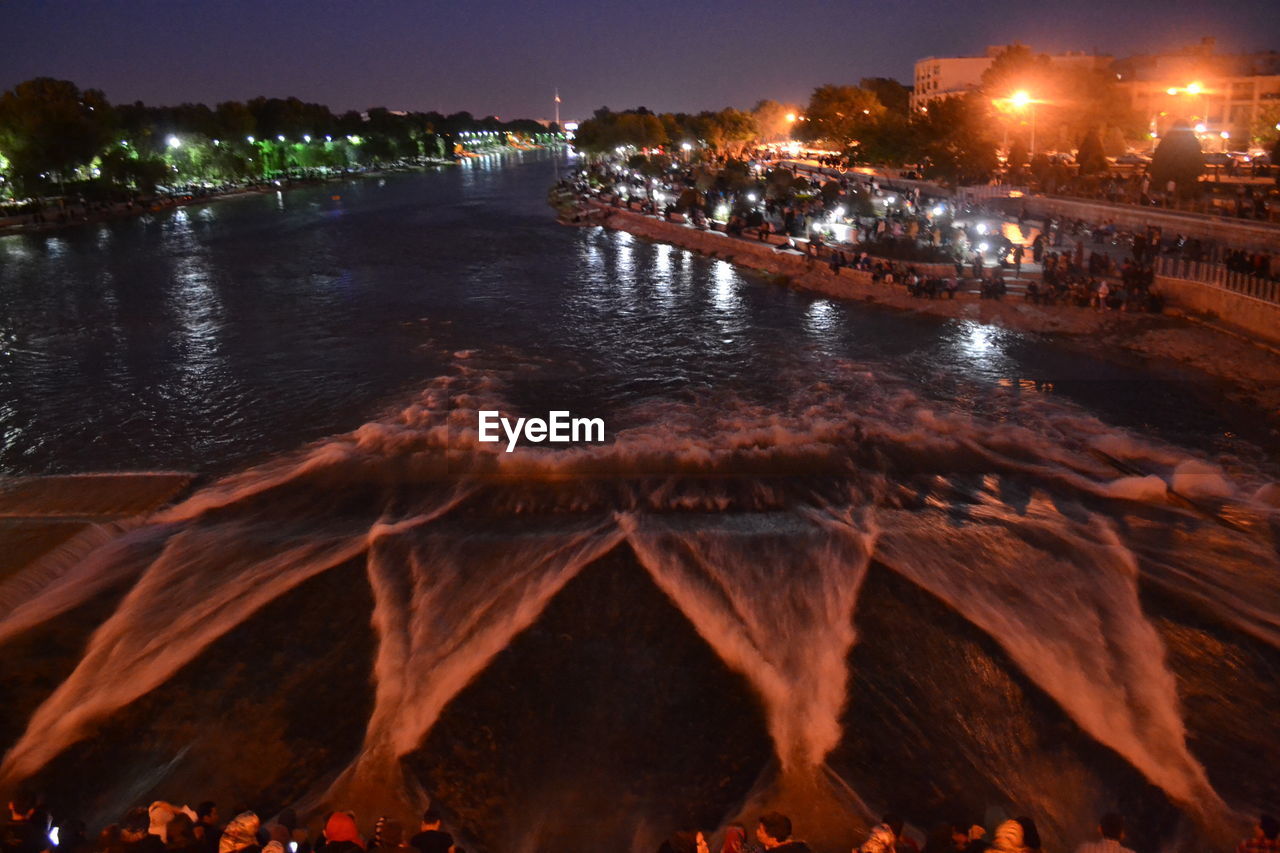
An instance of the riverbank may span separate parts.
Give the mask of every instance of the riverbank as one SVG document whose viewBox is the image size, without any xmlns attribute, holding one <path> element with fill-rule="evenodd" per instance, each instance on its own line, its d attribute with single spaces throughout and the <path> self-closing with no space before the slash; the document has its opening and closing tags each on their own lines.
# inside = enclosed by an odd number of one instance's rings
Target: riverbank
<svg viewBox="0 0 1280 853">
<path fill-rule="evenodd" d="M 730 236 L 722 232 L 701 229 L 588 200 L 589 223 L 624 231 L 648 240 L 670 244 L 762 272 L 779 284 L 891 310 L 916 312 L 1057 337 L 1071 345 L 1102 354 L 1122 350 L 1147 358 L 1167 360 L 1226 384 L 1228 396 L 1260 406 L 1273 421 L 1280 421 L 1280 351 L 1261 341 L 1172 307 L 1160 315 L 1097 310 L 1066 305 L 1041 306 L 1011 295 L 1002 300 L 978 298 L 976 294 L 962 293 L 954 299 L 913 298 L 902 285 L 874 282 L 870 273 L 844 267 L 834 272 L 824 261 L 796 252 L 780 250 L 774 245 Z"/>
<path fill-rule="evenodd" d="M 124 202 L 105 204 L 89 202 L 44 209 L 42 219 L 37 220 L 31 213 L 0 219 L 0 236 L 27 233 L 45 233 L 75 226 L 117 220 L 181 207 L 249 197 L 352 180 L 384 177 L 389 173 L 434 169 L 450 165 L 456 165 L 456 161 L 439 160 L 427 162 L 404 168 L 383 168 L 337 174 L 321 178 L 282 180 L 236 186 L 223 191 L 212 191 L 196 194 L 157 195 Z"/>
</svg>

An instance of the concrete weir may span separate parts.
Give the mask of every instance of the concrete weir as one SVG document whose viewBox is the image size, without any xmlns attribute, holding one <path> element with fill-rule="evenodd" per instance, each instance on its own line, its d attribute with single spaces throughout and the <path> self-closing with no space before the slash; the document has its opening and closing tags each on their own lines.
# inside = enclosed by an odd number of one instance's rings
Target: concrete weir
<svg viewBox="0 0 1280 853">
<path fill-rule="evenodd" d="M 39 476 L 0 478 L 0 587 L 23 569 L 43 560 L 73 559 L 139 518 L 169 504 L 186 490 L 195 478 L 192 474 L 177 472 L 138 472 Z"/>
</svg>

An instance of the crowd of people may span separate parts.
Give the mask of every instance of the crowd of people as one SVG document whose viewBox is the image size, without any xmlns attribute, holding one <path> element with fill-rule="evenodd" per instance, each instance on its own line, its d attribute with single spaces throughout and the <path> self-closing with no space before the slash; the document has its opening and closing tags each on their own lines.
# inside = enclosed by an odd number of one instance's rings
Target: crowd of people
<svg viewBox="0 0 1280 853">
<path fill-rule="evenodd" d="M 194 808 L 156 800 L 148 807 L 135 807 L 91 838 L 82 820 L 54 820 L 49 810 L 31 793 L 19 792 L 9 803 L 9 820 L 0 830 L 0 853 L 466 853 L 442 826 L 442 817 L 433 809 L 426 810 L 414 834 L 399 821 L 385 816 L 377 819 L 366 838 L 359 830 L 355 813 L 336 810 L 325 817 L 320 835 L 313 837 L 292 809 L 284 809 L 268 823 L 249 808 L 235 808 L 232 819 L 222 824 L 217 804 L 207 800 Z"/>
<path fill-rule="evenodd" d="M 1154 285 L 1158 273 L 1170 274 L 1168 261 L 1187 262 L 1176 274 L 1216 281 L 1214 268 L 1266 280 L 1280 280 L 1280 261 L 1270 253 L 1181 234 L 1167 236 L 1159 225 L 1129 230 L 1113 221 L 1091 223 L 1078 219 L 1018 216 L 948 197 L 930 195 L 920 184 L 884 183 L 873 175 L 839 172 L 798 164 L 776 157 L 749 161 L 750 184 L 719 180 L 724 173 L 711 166 L 713 179 L 684 163 L 659 177 L 646 177 L 606 161 L 587 168 L 574 185 L 580 196 L 596 189 L 621 206 L 626 198 L 641 199 L 644 211 L 656 216 L 681 218 L 698 228 L 720 228 L 713 218 L 723 220 L 726 235 L 773 244 L 776 251 L 800 252 L 829 264 L 833 272 L 846 267 L 870 273 L 874 282 L 905 285 L 911 296 L 936 299 L 974 293 L 985 299 L 1002 299 L 1012 292 L 1039 306 L 1065 305 L 1102 310 L 1159 312 L 1164 304 Z M 778 192 L 772 177 L 778 169 L 809 181 L 801 192 Z M 942 264 L 955 264 L 955 278 L 937 271 Z"/>
<path fill-rule="evenodd" d="M 1045 234 L 1060 235 L 1059 240 L 1073 240 L 1082 244 L 1085 239 L 1102 248 L 1092 254 L 1108 255 L 1106 247 L 1115 247 L 1129 254 L 1138 265 L 1151 265 L 1162 257 L 1194 263 L 1220 265 L 1231 271 L 1271 280 L 1280 280 L 1280 261 L 1270 252 L 1255 248 L 1245 248 L 1178 233 L 1166 238 L 1162 227 L 1153 225 L 1138 229 L 1125 229 L 1113 221 L 1089 223 L 1080 218 L 1046 222 Z"/>
<path fill-rule="evenodd" d="M 82 821 L 54 820 L 36 796 L 21 791 L 8 803 L 9 819 L 0 830 L 0 853 L 465 853 L 433 807 L 425 811 L 414 835 L 397 820 L 380 816 L 363 836 L 354 813 L 340 810 L 326 815 L 320 834 L 313 838 L 292 809 L 285 809 L 267 823 L 248 808 L 237 808 L 235 816 L 223 825 L 216 802 L 204 801 L 195 809 L 161 801 L 129 810 L 121 819 L 90 838 Z M 989 836 L 985 827 L 962 820 L 935 825 L 925 836 L 909 833 L 902 817 L 889 813 L 852 849 L 852 853 L 1042 853 L 1041 837 L 1033 818 L 1023 817 L 1001 821 Z M 812 853 L 808 844 L 799 839 L 788 815 L 769 811 L 759 816 L 750 835 L 744 823 L 733 823 L 715 835 L 718 853 Z M 1075 853 L 1130 853 L 1124 817 L 1112 812 L 1100 817 L 1095 839 L 1079 844 Z M 1250 836 L 1239 843 L 1235 853 L 1278 853 L 1280 849 L 1280 821 L 1266 813 L 1259 818 Z M 660 844 L 657 853 L 712 853 L 713 832 L 689 830 L 676 832 Z"/>
</svg>

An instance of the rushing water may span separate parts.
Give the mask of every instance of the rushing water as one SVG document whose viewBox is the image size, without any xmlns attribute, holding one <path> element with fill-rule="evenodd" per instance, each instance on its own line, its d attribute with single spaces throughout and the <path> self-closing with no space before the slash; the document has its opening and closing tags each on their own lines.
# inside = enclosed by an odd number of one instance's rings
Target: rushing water
<svg viewBox="0 0 1280 853">
<path fill-rule="evenodd" d="M 709 827 L 780 804 L 821 849 L 841 849 L 877 811 L 893 808 L 921 821 L 1030 813 L 1056 850 L 1085 837 L 1101 811 L 1120 806 L 1141 830 L 1140 850 L 1222 841 L 1277 795 L 1280 605 L 1276 510 L 1254 494 L 1278 477 L 1270 424 L 1178 372 L 1120 359 L 1103 360 L 989 326 L 888 313 L 787 290 L 720 262 L 618 233 L 557 227 L 543 199 L 553 168 L 543 155 L 510 155 L 444 171 L 299 190 L 0 242 L 0 466 L 10 474 L 183 470 L 203 477 L 182 502 L 146 520 L 102 526 L 0 578 L 0 681 L 14 697 L 1 727 L 0 789 L 32 777 L 57 803 L 103 820 L 134 800 L 217 797 L 258 808 L 355 806 L 364 819 L 436 801 L 478 850 L 652 849 L 656 836 L 683 823 Z M 556 408 L 606 420 L 606 444 L 502 450 L 475 440 L 478 408 L 535 416 Z"/>
</svg>

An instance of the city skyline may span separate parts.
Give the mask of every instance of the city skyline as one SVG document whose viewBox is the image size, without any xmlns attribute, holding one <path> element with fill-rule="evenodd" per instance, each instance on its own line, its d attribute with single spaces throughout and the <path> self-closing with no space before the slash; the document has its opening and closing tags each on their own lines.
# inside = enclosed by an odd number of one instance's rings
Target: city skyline
<svg viewBox="0 0 1280 853">
<path fill-rule="evenodd" d="M 560 5 L 552 12 L 503 1 L 468 8 L 389 1 L 358 7 L 284 1 L 261 8 L 246 2 L 167 4 L 147 0 L 122 8 L 72 0 L 58 5 L 14 2 L 3 10 L 11 45 L 0 59 L 0 90 L 39 75 L 68 79 L 83 88 L 100 88 L 113 103 L 173 104 L 293 96 L 341 110 L 372 107 L 550 119 L 553 89 L 560 88 L 563 118 L 585 118 L 600 106 L 692 112 L 732 105 L 747 109 L 759 98 L 802 102 L 817 85 L 884 75 L 911 84 L 913 63 L 924 56 L 979 54 L 989 45 L 1019 41 L 1043 52 L 1092 51 L 1120 56 L 1181 48 L 1209 35 L 1223 52 L 1269 50 L 1280 46 L 1280 21 L 1265 0 L 1242 1 L 1230 20 L 1213 20 L 1207 8 L 1186 3 L 1138 3 L 1107 11 L 1109 24 L 1103 27 L 1087 3 L 1068 21 L 1055 4 L 996 2 L 981 17 L 932 2 L 914 2 L 887 10 L 852 8 L 834 11 L 812 1 L 790 4 L 783 15 L 775 4 L 710 2 L 692 9 L 666 1 L 622 8 L 574 2 Z"/>
</svg>

